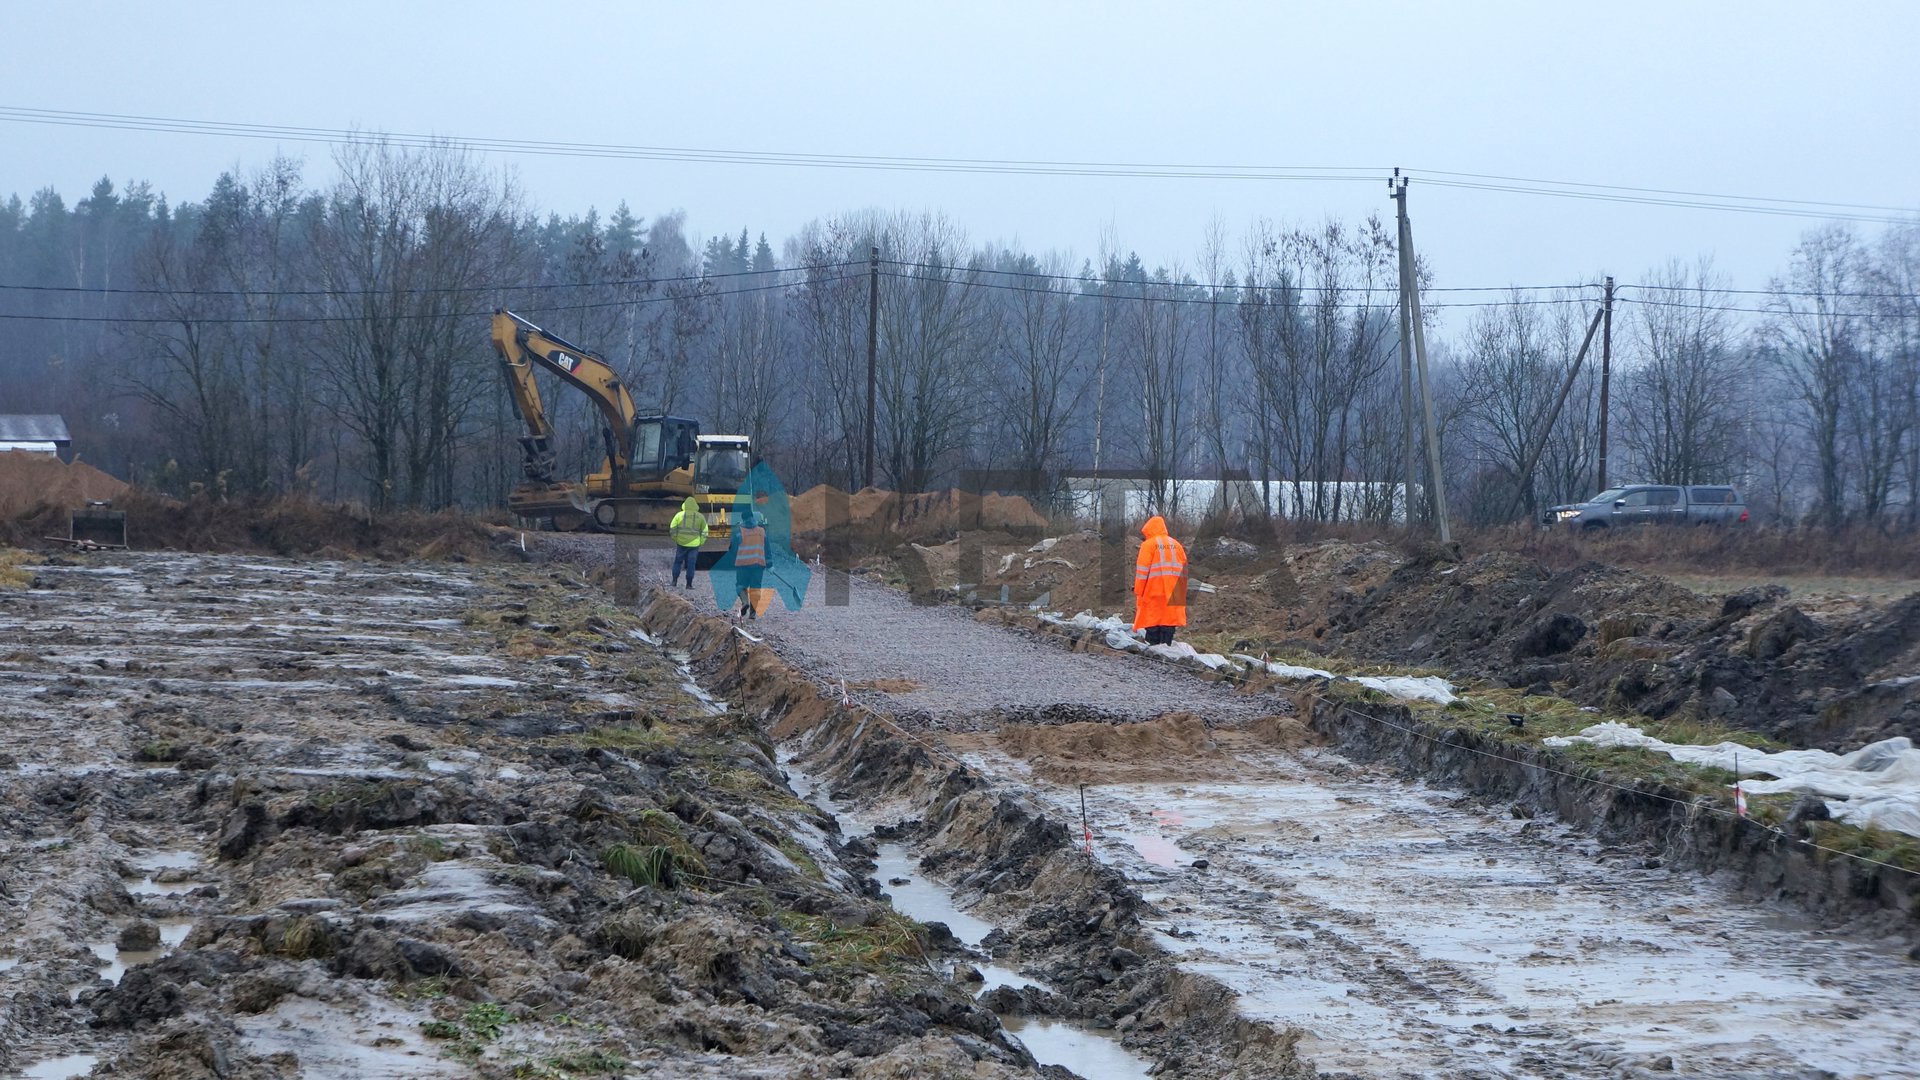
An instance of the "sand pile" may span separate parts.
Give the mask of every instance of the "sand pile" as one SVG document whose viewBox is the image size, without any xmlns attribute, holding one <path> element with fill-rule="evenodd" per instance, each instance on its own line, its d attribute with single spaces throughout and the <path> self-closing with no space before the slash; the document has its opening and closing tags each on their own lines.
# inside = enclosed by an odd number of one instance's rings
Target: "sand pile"
<svg viewBox="0 0 1920 1080">
<path fill-rule="evenodd" d="M 54 456 L 19 452 L 0 452 L 0 517 L 10 517 L 45 506 L 69 509 L 81 506 L 90 500 L 113 499 L 129 490 L 129 485 L 83 462 L 64 463 Z"/>
<path fill-rule="evenodd" d="M 907 495 L 871 488 L 849 495 L 827 485 L 819 485 L 792 499 L 795 533 L 820 533 L 826 531 L 831 499 L 845 499 L 847 523 L 859 529 L 882 528 L 919 533 L 930 533 L 972 529 L 1043 528 L 1049 523 L 1025 498 L 995 494 L 975 495 L 955 489 Z"/>
</svg>

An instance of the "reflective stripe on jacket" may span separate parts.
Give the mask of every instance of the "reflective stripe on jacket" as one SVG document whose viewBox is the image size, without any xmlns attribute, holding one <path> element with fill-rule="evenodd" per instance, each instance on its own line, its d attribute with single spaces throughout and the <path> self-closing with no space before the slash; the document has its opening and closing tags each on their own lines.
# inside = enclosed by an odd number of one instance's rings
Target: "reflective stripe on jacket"
<svg viewBox="0 0 1920 1080">
<path fill-rule="evenodd" d="M 1133 626 L 1137 630 L 1152 626 L 1186 626 L 1187 558 L 1183 545 L 1168 535 L 1164 520 L 1155 515 L 1142 526 L 1143 540 L 1136 559 L 1134 590 L 1136 601 L 1136 613 Z"/>
<path fill-rule="evenodd" d="M 671 519 L 669 532 L 676 544 L 683 547 L 698 547 L 707 539 L 709 532 L 708 524 L 695 498 L 689 497 L 682 503 L 682 509 Z"/>
<path fill-rule="evenodd" d="M 740 540 L 735 559 L 735 566 L 765 566 L 767 563 L 764 528 L 755 526 L 741 529 Z"/>
</svg>

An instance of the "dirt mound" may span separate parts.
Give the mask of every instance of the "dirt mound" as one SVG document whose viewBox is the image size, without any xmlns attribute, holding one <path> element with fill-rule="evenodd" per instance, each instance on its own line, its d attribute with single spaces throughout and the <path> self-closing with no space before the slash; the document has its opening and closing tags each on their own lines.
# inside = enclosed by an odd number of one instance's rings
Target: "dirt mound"
<svg viewBox="0 0 1920 1080">
<path fill-rule="evenodd" d="M 371 515 L 357 508 L 292 497 L 217 500 L 203 495 L 184 501 L 121 485 L 113 507 L 127 512 L 128 544 L 135 549 L 320 556 L 338 558 L 481 560 L 518 557 L 517 546 L 509 550 L 510 533 L 458 512 L 395 511 Z M 44 536 L 66 536 L 68 507 L 42 503 L 0 522 L 0 542 L 22 547 L 47 547 Z"/>
<path fill-rule="evenodd" d="M 829 517 L 842 512 L 831 504 L 844 499 L 845 525 L 857 530 L 880 530 L 917 535 L 944 534 L 966 529 L 1044 529 L 1049 522 L 1023 498 L 990 493 L 978 496 L 955 489 L 909 495 L 869 488 L 851 495 L 826 485 L 818 485 L 791 500 L 795 533 L 825 533 L 830 525 Z"/>
<path fill-rule="evenodd" d="M 13 452 L 0 452 L 0 518 L 10 518 L 45 507 L 67 510 L 81 506 L 91 500 L 115 499 L 130 489 L 129 485 L 82 461 L 67 463 L 51 456 Z"/>
<path fill-rule="evenodd" d="M 1325 742 L 1324 738 L 1312 730 L 1305 718 L 1297 715 L 1274 715 L 1256 720 L 1249 727 L 1249 732 L 1265 743 L 1278 749 L 1291 750 Z"/>
<path fill-rule="evenodd" d="M 1920 593 L 1883 607 L 1790 605 L 1784 587 L 1759 587 L 1722 598 L 1702 596 L 1655 575 L 1592 562 L 1557 572 L 1525 555 L 1497 551 L 1457 564 L 1428 560 L 1409 562 L 1374 590 L 1336 603 L 1324 641 L 1329 652 L 1358 659 L 1448 669 L 1458 677 L 1564 695 L 1584 704 L 1661 720 L 1709 721 L 1742 726 L 1797 745 L 1844 749 L 1894 735 L 1920 736 L 1920 698 L 1908 677 L 1920 670 Z"/>
<path fill-rule="evenodd" d="M 1238 764 L 1198 716 L 1183 711 L 1132 724 L 1085 722 L 1040 726 L 1006 725 L 993 737 L 1002 751 L 1026 761 L 1036 775 L 1062 783 L 1108 783 L 1232 776 Z"/>
</svg>

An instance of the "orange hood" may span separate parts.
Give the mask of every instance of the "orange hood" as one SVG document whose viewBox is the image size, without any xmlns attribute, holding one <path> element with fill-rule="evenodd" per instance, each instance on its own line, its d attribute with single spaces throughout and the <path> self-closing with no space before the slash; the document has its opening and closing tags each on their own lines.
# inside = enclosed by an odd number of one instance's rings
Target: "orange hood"
<svg viewBox="0 0 1920 1080">
<path fill-rule="evenodd" d="M 1156 515 L 1151 517 L 1142 525 L 1141 532 L 1144 539 L 1151 539 L 1168 535 L 1168 530 L 1165 521 L 1161 516 Z"/>
</svg>

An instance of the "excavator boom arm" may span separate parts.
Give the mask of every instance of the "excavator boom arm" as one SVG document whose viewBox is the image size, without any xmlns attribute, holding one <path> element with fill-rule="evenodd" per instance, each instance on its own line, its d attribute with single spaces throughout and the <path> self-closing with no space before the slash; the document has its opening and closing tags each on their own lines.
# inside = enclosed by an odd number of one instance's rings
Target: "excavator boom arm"
<svg viewBox="0 0 1920 1080">
<path fill-rule="evenodd" d="M 545 474 L 537 479 L 551 479 L 552 455 L 549 443 L 553 428 L 545 414 L 531 367 L 536 363 L 587 394 L 602 414 L 605 424 L 609 465 L 615 476 L 625 476 L 631 459 L 631 433 L 637 410 L 627 388 L 609 363 L 590 351 L 579 348 L 510 311 L 498 308 L 492 318 L 491 340 L 501 355 L 515 405 L 530 434 L 522 442 L 529 448 L 528 475 L 534 475 L 536 452 L 545 456 Z"/>
</svg>

